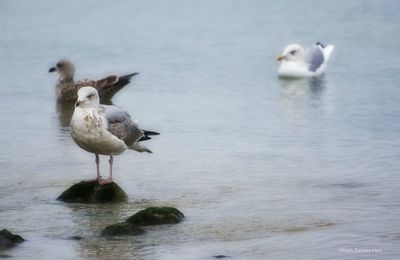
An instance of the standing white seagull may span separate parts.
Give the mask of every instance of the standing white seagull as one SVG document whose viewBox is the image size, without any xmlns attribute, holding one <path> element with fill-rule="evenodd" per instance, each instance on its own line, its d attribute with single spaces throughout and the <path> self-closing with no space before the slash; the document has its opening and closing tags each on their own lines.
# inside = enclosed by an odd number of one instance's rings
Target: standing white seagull
<svg viewBox="0 0 400 260">
<path fill-rule="evenodd" d="M 294 78 L 299 77 L 310 77 L 322 75 L 326 71 L 327 63 L 334 48 L 334 45 L 328 45 L 326 46 L 319 42 L 318 42 L 310 48 L 305 49 L 298 44 L 291 44 L 286 47 L 281 55 L 276 59 L 281 62 L 278 72 L 279 77 L 290 77 Z"/>
<path fill-rule="evenodd" d="M 115 106 L 107 105 L 101 105 L 99 101 L 99 96 L 97 90 L 92 87 L 83 87 L 78 90 L 78 98 L 75 105 L 75 109 L 71 120 L 70 127 L 71 136 L 78 146 L 87 151 L 95 154 L 97 170 L 97 179 L 100 185 L 112 182 L 112 175 L 113 155 L 118 155 L 127 149 L 131 149 L 140 152 L 145 152 L 152 153 L 149 149 L 138 142 L 150 139 L 150 135 L 158 135 L 159 133 L 140 129 L 134 119 L 125 111 Z M 110 171 L 108 179 L 102 179 L 99 170 L 99 154 L 105 155 L 109 155 Z"/>
</svg>

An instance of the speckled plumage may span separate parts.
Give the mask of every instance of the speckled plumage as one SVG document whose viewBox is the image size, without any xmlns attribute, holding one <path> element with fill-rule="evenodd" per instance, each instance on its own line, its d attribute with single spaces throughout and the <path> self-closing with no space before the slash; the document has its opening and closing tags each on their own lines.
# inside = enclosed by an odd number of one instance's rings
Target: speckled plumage
<svg viewBox="0 0 400 260">
<path fill-rule="evenodd" d="M 82 87 L 77 91 L 78 97 L 70 125 L 70 132 L 73 139 L 79 147 L 96 155 L 97 173 L 97 178 L 100 182 L 101 178 L 99 171 L 99 154 L 110 156 L 110 176 L 108 180 L 112 180 L 112 169 L 113 155 L 118 155 L 127 149 L 131 149 L 140 152 L 145 152 L 152 153 L 149 149 L 138 142 L 150 139 L 149 135 L 158 135 L 158 133 L 141 130 L 136 122 L 126 111 L 114 106 L 106 105 L 100 105 L 98 91 L 92 87 Z"/>
<path fill-rule="evenodd" d="M 98 80 L 92 80 L 86 79 L 78 81 L 74 81 L 74 77 L 75 69 L 74 65 L 70 61 L 62 60 L 57 63 L 55 67 L 50 68 L 49 72 L 53 72 L 57 71 L 60 75 L 56 85 L 56 93 L 58 101 L 65 102 L 73 102 L 77 100 L 77 93 L 80 88 L 84 86 L 90 86 L 94 88 L 98 91 L 100 98 L 110 98 L 117 92 L 130 82 L 131 78 L 139 73 L 134 73 L 122 76 L 111 75 L 105 78 Z"/>
<path fill-rule="evenodd" d="M 74 113 L 72 117 L 70 126 L 71 134 L 74 140 L 80 147 L 89 152 L 98 154 L 109 155 L 116 155 L 121 153 L 128 148 L 140 151 L 152 152 L 146 148 L 138 143 L 145 135 L 145 131 L 141 130 L 139 127 L 126 111 L 114 106 L 106 105 L 100 105 L 98 99 L 97 93 L 94 88 L 88 87 L 83 87 L 78 92 L 78 102 L 81 104 L 76 106 Z M 91 95 L 95 95 L 90 98 L 87 97 Z"/>
</svg>

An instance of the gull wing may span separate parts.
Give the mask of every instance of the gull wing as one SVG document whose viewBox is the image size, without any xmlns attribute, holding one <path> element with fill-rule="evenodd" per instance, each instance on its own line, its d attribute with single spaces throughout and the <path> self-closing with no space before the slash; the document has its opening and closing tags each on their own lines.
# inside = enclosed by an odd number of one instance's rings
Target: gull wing
<svg viewBox="0 0 400 260">
<path fill-rule="evenodd" d="M 101 105 L 101 109 L 103 107 L 105 116 L 108 122 L 108 131 L 115 136 L 124 142 L 128 147 L 134 146 L 141 138 L 145 136 L 144 133 L 132 119 L 128 112 L 115 106 L 107 105 Z"/>
<path fill-rule="evenodd" d="M 306 51 L 306 60 L 309 65 L 309 67 L 308 69 L 313 72 L 316 72 L 321 66 L 324 62 L 325 61 L 323 52 L 322 52 L 321 48 L 317 46 L 314 46 L 312 47 Z"/>
</svg>

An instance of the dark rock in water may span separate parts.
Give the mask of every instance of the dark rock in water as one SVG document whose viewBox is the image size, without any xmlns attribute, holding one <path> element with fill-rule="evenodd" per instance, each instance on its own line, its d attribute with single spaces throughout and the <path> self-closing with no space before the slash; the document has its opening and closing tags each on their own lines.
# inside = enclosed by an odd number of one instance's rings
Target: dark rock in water
<svg viewBox="0 0 400 260">
<path fill-rule="evenodd" d="M 4 229 L 0 231 L 0 235 L 10 240 L 15 243 L 21 243 L 25 241 L 21 236 L 14 234 L 13 234 L 9 231 L 6 229 Z"/>
<path fill-rule="evenodd" d="M 12 247 L 15 246 L 15 243 L 14 243 L 8 239 L 4 237 L 1 234 L 0 236 L 0 250 L 4 250 Z"/>
<path fill-rule="evenodd" d="M 151 207 L 144 210 L 140 211 L 127 219 L 126 222 L 134 223 L 139 226 L 159 225 L 166 224 L 175 224 L 180 222 L 184 218 L 184 214 L 175 208 L 169 207 Z"/>
<path fill-rule="evenodd" d="M 212 257 L 219 259 L 225 258 L 229 258 L 231 256 L 221 255 L 216 255 Z"/>
<path fill-rule="evenodd" d="M 10 248 L 16 245 L 25 241 L 21 236 L 14 234 L 13 234 L 9 231 L 6 229 L 4 229 L 0 231 L 0 250 L 2 250 Z"/>
<path fill-rule="evenodd" d="M 184 217 L 183 213 L 178 210 L 174 208 L 168 207 L 152 207 L 138 212 L 129 218 L 124 222 L 119 223 L 108 226 L 100 233 L 104 236 L 129 235 L 139 235 L 144 233 L 144 230 L 139 227 L 142 226 L 156 225 L 167 224 L 175 224 L 180 222 Z"/>
<path fill-rule="evenodd" d="M 114 182 L 102 185 L 101 185 L 95 180 L 91 181 L 82 181 L 73 185 L 61 194 L 57 199 L 64 202 L 87 203 L 100 203 L 119 202 L 123 202 L 127 200 L 127 196 L 125 192 Z"/>
<path fill-rule="evenodd" d="M 144 230 L 143 230 L 135 224 L 127 222 L 121 222 L 123 223 L 119 223 L 107 226 L 101 233 L 104 236 L 109 236 L 128 235 L 139 235 L 144 233 Z"/>
<path fill-rule="evenodd" d="M 74 240 L 78 241 L 83 239 L 83 237 L 76 235 L 72 236 L 71 236 L 67 239 Z"/>
</svg>

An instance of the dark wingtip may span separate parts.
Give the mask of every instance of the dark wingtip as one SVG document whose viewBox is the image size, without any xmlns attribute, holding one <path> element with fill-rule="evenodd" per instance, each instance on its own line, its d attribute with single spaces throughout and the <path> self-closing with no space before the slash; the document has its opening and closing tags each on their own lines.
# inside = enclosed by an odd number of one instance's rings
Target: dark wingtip
<svg viewBox="0 0 400 260">
<path fill-rule="evenodd" d="M 139 141 L 139 142 L 142 141 L 150 140 L 151 138 L 147 136 L 144 136 L 140 138 Z"/>
<path fill-rule="evenodd" d="M 147 135 L 151 136 L 152 135 L 160 135 L 160 133 L 154 131 L 150 131 L 144 130 L 144 134 Z"/>
<path fill-rule="evenodd" d="M 48 72 L 51 73 L 56 71 L 56 68 L 55 67 L 51 67 Z"/>
<path fill-rule="evenodd" d="M 139 74 L 139 72 L 135 72 L 135 73 L 128 74 L 127 76 L 130 78 L 135 76 Z"/>
<path fill-rule="evenodd" d="M 316 42 L 317 43 L 314 45 L 318 45 L 322 47 L 323 48 L 325 48 L 325 45 L 324 44 L 320 42 Z"/>
<path fill-rule="evenodd" d="M 125 75 L 119 77 L 120 82 L 121 81 L 125 80 L 128 81 L 134 76 L 139 74 L 139 72 L 134 72 L 136 73 L 133 73 Z"/>
<path fill-rule="evenodd" d="M 150 136 L 156 135 L 160 135 L 160 133 L 153 131 L 151 131 L 143 130 L 144 137 L 143 135 L 142 138 L 138 141 L 144 141 L 152 139 Z"/>
</svg>

